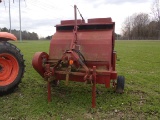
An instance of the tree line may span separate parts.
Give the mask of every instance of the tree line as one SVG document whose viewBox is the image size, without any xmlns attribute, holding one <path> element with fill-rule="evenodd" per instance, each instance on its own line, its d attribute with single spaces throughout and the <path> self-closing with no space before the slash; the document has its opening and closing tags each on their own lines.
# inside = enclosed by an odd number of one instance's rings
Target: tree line
<svg viewBox="0 0 160 120">
<path fill-rule="evenodd" d="M 160 40 L 160 7 L 159 0 L 155 0 L 152 7 L 152 14 L 150 15 L 146 13 L 136 13 L 126 18 L 122 26 L 122 34 L 121 39 L 134 40 L 147 40 L 145 39 L 152 40 Z"/>
<path fill-rule="evenodd" d="M 38 40 L 39 38 L 38 39 L 38 34 L 34 32 L 29 32 L 25 30 L 23 31 L 21 31 L 22 39 L 25 40 Z M 15 35 L 17 38 L 18 40 L 20 38 L 19 33 L 20 35 L 20 31 L 18 30 L 13 29 L 12 31 L 11 29 L 11 33 Z M 3 32 L 10 32 L 10 30 L 5 27 L 4 28 L 0 28 L 0 31 Z"/>
</svg>

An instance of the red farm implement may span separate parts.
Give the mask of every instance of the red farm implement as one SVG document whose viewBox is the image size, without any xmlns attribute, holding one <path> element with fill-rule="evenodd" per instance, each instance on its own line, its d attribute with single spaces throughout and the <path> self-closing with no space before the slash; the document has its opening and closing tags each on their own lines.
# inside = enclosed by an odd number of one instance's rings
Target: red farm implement
<svg viewBox="0 0 160 120">
<path fill-rule="evenodd" d="M 95 107 L 96 103 L 96 84 L 104 84 L 109 89 L 111 82 L 117 93 L 123 93 L 124 87 L 124 76 L 118 76 L 115 69 L 116 63 L 116 53 L 114 50 L 115 41 L 114 36 L 114 30 L 115 24 L 111 18 L 103 18 L 89 19 L 86 23 L 81 15 L 82 19 L 77 19 L 77 8 L 78 7 L 74 6 L 75 20 L 67 20 L 61 21 L 60 25 L 56 25 L 56 33 L 52 37 L 50 44 L 49 54 L 42 52 L 36 52 L 32 60 L 32 64 L 34 68 L 48 83 L 48 101 L 52 100 L 51 99 L 51 89 L 50 84 L 53 80 L 55 84 L 58 80 L 66 80 L 66 86 L 68 83 L 68 81 L 86 82 L 90 82 L 92 85 L 92 107 Z"/>
</svg>

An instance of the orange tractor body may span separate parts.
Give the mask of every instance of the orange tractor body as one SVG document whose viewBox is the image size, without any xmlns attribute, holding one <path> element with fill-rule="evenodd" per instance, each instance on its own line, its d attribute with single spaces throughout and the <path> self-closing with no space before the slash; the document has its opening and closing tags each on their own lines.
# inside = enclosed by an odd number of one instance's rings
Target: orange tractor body
<svg viewBox="0 0 160 120">
<path fill-rule="evenodd" d="M 24 64 L 23 55 L 21 54 L 19 49 L 14 45 L 6 41 L 9 41 L 7 40 L 17 41 L 17 39 L 13 34 L 5 32 L 0 32 L 0 94 L 3 94 L 8 93 L 12 91 L 17 87 L 20 82 L 22 77 L 23 77 L 24 69 L 25 65 Z"/>
</svg>

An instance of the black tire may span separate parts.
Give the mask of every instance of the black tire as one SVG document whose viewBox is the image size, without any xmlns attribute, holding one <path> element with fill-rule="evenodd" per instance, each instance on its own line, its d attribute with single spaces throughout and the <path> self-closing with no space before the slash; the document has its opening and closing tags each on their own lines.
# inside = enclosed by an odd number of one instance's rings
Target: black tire
<svg viewBox="0 0 160 120">
<path fill-rule="evenodd" d="M 123 93 L 124 91 L 125 77 L 123 76 L 118 76 L 117 81 L 116 89 L 116 93 Z"/>
<path fill-rule="evenodd" d="M 7 94 L 13 91 L 18 85 L 20 83 L 24 73 L 25 68 L 23 56 L 18 48 L 14 45 L 8 42 L 0 42 L 0 95 L 6 94 L 7 92 Z M 11 69 L 10 71 L 8 70 L 7 74 L 4 75 L 5 72 L 8 67 L 10 69 Z M 5 62 L 5 61 L 9 61 L 10 62 Z M 7 76 L 9 77 L 5 77 L 5 75 Z M 6 67 L 7 65 L 7 68 L 5 68 Z M 7 81 L 8 79 L 8 83 Z"/>
</svg>

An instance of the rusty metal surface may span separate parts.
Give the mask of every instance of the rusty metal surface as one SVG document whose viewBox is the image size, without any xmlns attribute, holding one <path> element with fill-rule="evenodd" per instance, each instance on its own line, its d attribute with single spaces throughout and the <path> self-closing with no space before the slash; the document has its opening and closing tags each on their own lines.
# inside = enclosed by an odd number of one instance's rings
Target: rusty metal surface
<svg viewBox="0 0 160 120">
<path fill-rule="evenodd" d="M 0 41 L 6 41 L 11 40 L 16 41 L 17 39 L 13 34 L 6 32 L 0 32 Z"/>
</svg>

